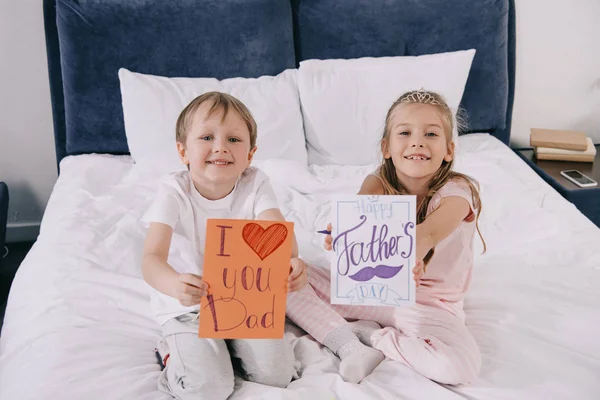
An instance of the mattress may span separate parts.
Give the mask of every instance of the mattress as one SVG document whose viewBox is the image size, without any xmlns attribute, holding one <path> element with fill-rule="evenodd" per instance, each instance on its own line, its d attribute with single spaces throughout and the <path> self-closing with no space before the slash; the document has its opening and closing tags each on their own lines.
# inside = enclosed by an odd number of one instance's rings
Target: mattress
<svg viewBox="0 0 600 400">
<path fill-rule="evenodd" d="M 473 134 L 459 138 L 456 169 L 479 180 L 483 205 L 480 226 L 488 248 L 483 255 L 481 242 L 475 237 L 475 265 L 472 285 L 465 302 L 467 324 L 481 348 L 483 361 L 480 377 L 470 385 L 458 387 L 439 385 L 421 376 L 399 362 L 386 360 L 359 385 L 344 382 L 337 373 L 338 359 L 298 328 L 289 324 L 285 331 L 301 364 L 301 377 L 284 390 L 238 380 L 232 399 L 457 399 L 539 399 L 562 398 L 593 399 L 600 397 L 600 260 L 600 230 L 530 169 L 508 147 L 487 134 Z M 69 156 L 61 162 L 61 172 L 46 209 L 39 238 L 21 265 L 13 282 L 0 341 L 0 399 L 169 399 L 156 389 L 160 369 L 153 351 L 161 332 L 151 317 L 148 287 L 141 278 L 141 251 L 145 232 L 138 221 L 152 199 L 159 177 L 136 166 L 128 156 L 91 155 Z M 376 166 L 313 166 L 308 169 L 292 162 L 273 160 L 254 163 L 269 175 L 286 218 L 295 222 L 302 257 L 326 269 L 328 265 L 321 235 L 314 233 L 329 221 L 329 194 L 334 193 L 356 193 L 364 177 Z"/>
</svg>

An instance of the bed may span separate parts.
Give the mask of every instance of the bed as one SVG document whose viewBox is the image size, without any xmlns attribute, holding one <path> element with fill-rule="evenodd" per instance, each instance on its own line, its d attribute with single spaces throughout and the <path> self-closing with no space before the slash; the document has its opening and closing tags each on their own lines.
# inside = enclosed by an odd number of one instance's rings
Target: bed
<svg viewBox="0 0 600 400">
<path fill-rule="evenodd" d="M 38 240 L 21 265 L 12 286 L 0 340 L 0 399 L 167 399 L 156 387 L 160 368 L 153 350 L 161 332 L 150 315 L 149 289 L 141 277 L 141 249 L 145 232 L 138 220 L 148 206 L 160 175 L 141 167 L 129 153 L 117 73 L 120 68 L 168 77 L 255 77 L 278 74 L 303 60 L 418 55 L 473 48 L 477 49 L 461 101 L 471 118 L 471 133 L 459 137 L 456 169 L 479 180 L 484 208 L 480 224 L 489 250 L 483 255 L 477 242 L 473 283 L 465 303 L 468 326 L 481 348 L 483 362 L 480 376 L 468 386 L 437 385 L 397 362 L 386 360 L 360 385 L 345 383 L 337 373 L 338 359 L 291 323 L 285 328 L 301 366 L 301 377 L 284 390 L 238 380 L 232 399 L 548 399 L 552 398 L 595 399 L 600 395 L 600 295 L 600 230 L 537 175 L 508 147 L 514 80 L 514 4 L 506 1 L 387 1 L 307 0 L 143 1 L 46 1 L 44 7 L 56 150 L 60 173 L 45 211 Z M 313 233 L 328 221 L 328 196 L 334 192 L 355 193 L 365 175 L 374 170 L 375 163 L 356 165 L 314 164 L 265 157 L 253 163 L 270 177 L 285 216 L 294 221 L 302 257 L 317 265 L 328 267 L 320 236 Z"/>
</svg>

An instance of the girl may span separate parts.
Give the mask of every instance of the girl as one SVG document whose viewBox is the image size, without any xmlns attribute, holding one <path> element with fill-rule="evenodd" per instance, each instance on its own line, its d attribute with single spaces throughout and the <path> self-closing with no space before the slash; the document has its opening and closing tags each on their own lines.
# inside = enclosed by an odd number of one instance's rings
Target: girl
<svg viewBox="0 0 600 400">
<path fill-rule="evenodd" d="M 383 164 L 363 181 L 359 194 L 382 195 L 417 195 L 417 210 L 416 253 L 418 262 L 413 271 L 416 287 L 416 306 L 408 308 L 329 305 L 329 272 L 312 266 L 309 272 L 309 286 L 288 296 L 287 316 L 341 358 L 340 371 L 344 377 L 343 368 L 349 345 L 339 346 L 342 337 L 356 349 L 356 340 L 374 348 L 369 352 L 360 348 L 352 353 L 364 355 L 353 359 L 362 361 L 360 371 L 355 365 L 351 377 L 360 380 L 374 369 L 381 360 L 373 355 L 376 349 L 389 358 L 400 361 L 432 380 L 445 384 L 463 384 L 469 382 L 478 374 L 481 363 L 480 352 L 474 339 L 466 327 L 463 300 L 470 283 L 473 260 L 472 242 L 481 208 L 477 184 L 471 178 L 453 171 L 454 145 L 452 134 L 454 127 L 453 113 L 440 95 L 422 90 L 405 93 L 392 105 L 387 114 L 381 144 Z M 325 241 L 325 248 L 331 251 L 332 237 L 328 236 Z M 345 319 L 375 321 L 383 326 L 364 321 L 349 323 Z"/>
</svg>

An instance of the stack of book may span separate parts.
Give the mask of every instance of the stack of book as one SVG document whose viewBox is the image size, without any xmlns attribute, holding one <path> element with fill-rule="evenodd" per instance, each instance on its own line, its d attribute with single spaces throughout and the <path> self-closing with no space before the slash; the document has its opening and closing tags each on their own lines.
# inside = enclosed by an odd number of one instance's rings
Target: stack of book
<svg viewBox="0 0 600 400">
<path fill-rule="evenodd" d="M 537 159 L 542 160 L 554 160 L 584 162 L 593 162 L 596 154 L 596 149 L 591 139 L 582 132 L 575 131 L 557 130 L 542 129 L 532 128 L 530 134 L 530 144 L 533 148 Z"/>
</svg>

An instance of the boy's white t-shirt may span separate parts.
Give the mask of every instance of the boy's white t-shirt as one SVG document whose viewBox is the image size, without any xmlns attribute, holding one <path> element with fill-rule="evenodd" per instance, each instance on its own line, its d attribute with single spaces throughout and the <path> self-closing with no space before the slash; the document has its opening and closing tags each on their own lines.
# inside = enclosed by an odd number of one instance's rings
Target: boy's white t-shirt
<svg viewBox="0 0 600 400">
<path fill-rule="evenodd" d="M 266 175 L 257 168 L 251 167 L 245 170 L 238 180 L 233 191 L 223 199 L 211 201 L 201 196 L 194 186 L 188 170 L 167 175 L 162 181 L 155 200 L 141 220 L 148 224 L 154 222 L 166 224 L 174 230 L 168 257 L 168 264 L 178 272 L 202 275 L 206 228 L 206 219 L 211 218 L 244 219 L 256 219 L 261 212 L 270 209 L 278 208 L 277 199 Z M 189 312 L 199 310 L 199 305 L 188 307 L 181 305 L 178 300 L 153 289 L 151 304 L 157 322 L 161 325 L 170 319 Z"/>
</svg>

